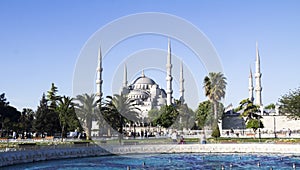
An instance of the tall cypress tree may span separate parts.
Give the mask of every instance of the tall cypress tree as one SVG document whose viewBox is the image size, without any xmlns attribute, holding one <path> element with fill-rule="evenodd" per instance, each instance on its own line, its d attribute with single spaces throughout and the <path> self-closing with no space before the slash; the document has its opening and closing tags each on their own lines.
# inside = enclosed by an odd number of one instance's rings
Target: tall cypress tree
<svg viewBox="0 0 300 170">
<path fill-rule="evenodd" d="M 35 131 L 39 133 L 43 133 L 46 132 L 48 136 L 49 135 L 54 135 L 55 133 L 60 131 L 60 127 L 59 120 L 57 113 L 48 106 L 48 102 L 49 102 L 46 98 L 45 94 L 43 94 L 42 98 L 36 112 L 36 118 L 34 122 L 34 127 Z"/>
<path fill-rule="evenodd" d="M 47 95 L 47 99 L 50 103 L 49 108 L 53 110 L 55 110 L 57 106 L 57 103 L 59 99 L 60 98 L 57 94 L 58 89 L 57 88 L 54 84 L 53 82 L 51 85 L 51 89 L 46 93 L 48 93 Z"/>
<path fill-rule="evenodd" d="M 46 125 L 50 128 L 52 128 L 51 136 L 52 134 L 53 136 L 55 132 L 60 132 L 61 130 L 60 122 L 59 117 L 59 112 L 58 114 L 56 110 L 57 108 L 57 104 L 60 98 L 61 98 L 58 94 L 57 96 L 58 89 L 53 82 L 50 89 L 47 93 L 48 107 L 50 111 L 49 112 L 48 118 L 49 118 L 52 124 L 53 125 Z"/>
<path fill-rule="evenodd" d="M 49 112 L 48 106 L 47 104 L 48 100 L 47 102 L 44 92 L 41 101 L 40 99 L 40 104 L 37 109 L 36 114 L 36 119 L 34 120 L 33 127 L 36 132 L 41 133 L 47 132 L 46 124 L 47 122 L 47 115 Z"/>
</svg>

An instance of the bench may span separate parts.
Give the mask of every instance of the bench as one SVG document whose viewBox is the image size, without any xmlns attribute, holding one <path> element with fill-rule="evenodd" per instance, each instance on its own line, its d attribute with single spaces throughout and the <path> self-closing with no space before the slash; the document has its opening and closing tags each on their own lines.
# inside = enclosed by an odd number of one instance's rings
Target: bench
<svg viewBox="0 0 300 170">
<path fill-rule="evenodd" d="M 20 148 L 32 148 L 36 146 L 36 143 L 19 143 L 18 146 Z"/>
<path fill-rule="evenodd" d="M 123 145 L 137 145 L 139 143 L 135 141 L 125 141 L 124 140 Z"/>
<path fill-rule="evenodd" d="M 248 136 L 255 137 L 255 134 L 251 133 L 249 133 L 245 135 Z"/>
<path fill-rule="evenodd" d="M 79 144 L 83 144 L 83 145 L 91 143 L 88 141 L 74 141 L 73 144 L 78 145 Z"/>
<path fill-rule="evenodd" d="M 53 140 L 54 138 L 54 136 L 49 136 L 45 137 L 45 140 Z"/>
</svg>

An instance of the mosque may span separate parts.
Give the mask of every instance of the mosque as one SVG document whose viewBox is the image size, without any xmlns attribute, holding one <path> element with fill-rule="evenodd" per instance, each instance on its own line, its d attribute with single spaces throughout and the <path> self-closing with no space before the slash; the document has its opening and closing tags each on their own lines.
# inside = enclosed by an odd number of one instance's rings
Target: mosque
<svg viewBox="0 0 300 170">
<path fill-rule="evenodd" d="M 167 89 L 160 88 L 160 87 L 154 80 L 150 78 L 145 75 L 143 70 L 141 76 L 136 79 L 130 84 L 128 86 L 127 75 L 127 68 L 124 64 L 124 73 L 123 84 L 121 88 L 120 93 L 135 101 L 136 107 L 140 109 L 140 117 L 143 119 L 148 117 L 148 111 L 152 109 L 160 109 L 161 106 L 168 105 L 172 105 L 174 102 L 172 84 L 173 77 L 172 76 L 172 63 L 171 44 L 169 39 L 168 44 L 168 50 L 166 68 L 166 74 L 167 72 L 166 81 Z M 101 99 L 102 95 L 103 95 L 102 90 L 102 69 L 103 71 L 102 64 L 102 58 L 101 51 L 99 48 L 98 55 L 97 80 L 96 79 L 97 90 L 97 94 L 96 92 L 97 99 Z M 180 90 L 179 88 L 180 96 L 180 101 L 184 104 L 184 87 L 183 66 L 181 62 L 180 67 Z"/>
<path fill-rule="evenodd" d="M 251 67 L 250 69 L 249 80 L 248 78 L 249 84 L 249 99 L 255 104 L 260 107 L 260 112 L 259 114 L 263 117 L 260 119 L 263 123 L 265 127 L 261 129 L 261 133 L 266 137 L 289 137 L 287 134 L 288 131 L 295 131 L 293 132 L 299 131 L 299 120 L 293 119 L 289 119 L 286 115 L 279 113 L 279 105 L 276 104 L 275 109 L 264 109 L 262 102 L 262 93 L 261 78 L 262 76 L 260 62 L 260 57 L 257 42 L 256 45 L 256 49 L 255 72 L 254 76 L 255 78 L 255 88 L 253 82 L 253 77 Z M 221 127 L 221 131 L 225 132 L 234 129 L 234 131 L 240 134 L 249 133 L 247 134 L 252 134 L 251 129 L 246 129 L 246 127 L 244 119 L 240 117 L 241 112 L 234 112 L 232 104 L 225 112 L 225 114 L 222 119 Z M 221 135 L 228 136 L 228 135 L 221 134 Z M 255 91 L 255 97 L 253 96 Z"/>
<path fill-rule="evenodd" d="M 152 109 L 158 109 L 164 105 L 172 105 L 174 102 L 172 84 L 173 77 L 172 76 L 172 64 L 171 45 L 169 40 L 168 43 L 168 50 L 166 68 L 167 75 L 166 78 L 166 90 L 162 88 L 153 80 L 145 75 L 143 70 L 141 76 L 137 78 L 130 84 L 128 84 L 127 77 L 127 69 L 125 64 L 124 67 L 124 77 L 120 93 L 127 96 L 127 97 L 135 100 L 137 106 L 140 110 L 140 117 L 143 119 L 148 117 L 148 111 Z M 256 43 L 256 52 L 255 71 L 254 75 L 255 79 L 255 88 L 253 84 L 253 77 L 251 68 L 250 67 L 249 82 L 249 99 L 260 107 L 262 119 L 264 126 L 261 132 L 272 136 L 272 134 L 285 136 L 284 132 L 288 129 L 295 131 L 299 130 L 298 126 L 299 122 L 298 120 L 291 120 L 286 116 L 279 113 L 278 107 L 271 111 L 264 112 L 262 101 L 262 91 L 261 80 L 262 74 L 260 68 L 260 57 L 258 48 Z M 231 107 L 227 107 L 220 126 L 219 125 L 222 137 L 228 129 L 235 129 L 235 132 L 238 132 L 243 135 L 245 130 L 246 133 L 245 121 L 238 115 L 241 113 L 235 113 L 232 104 Z M 101 49 L 99 49 L 98 54 L 97 76 L 96 83 L 97 90 L 96 95 L 96 100 L 100 101 L 103 95 L 102 90 L 102 70 L 103 72 Z M 180 85 L 179 93 L 180 95 L 179 100 L 184 104 L 184 86 L 183 67 L 181 62 L 180 67 L 180 79 L 179 77 Z M 97 136 L 98 126 L 96 121 L 93 121 L 93 136 Z M 246 130 L 250 133 L 250 129 Z M 255 91 L 255 97 L 253 96 Z"/>
</svg>

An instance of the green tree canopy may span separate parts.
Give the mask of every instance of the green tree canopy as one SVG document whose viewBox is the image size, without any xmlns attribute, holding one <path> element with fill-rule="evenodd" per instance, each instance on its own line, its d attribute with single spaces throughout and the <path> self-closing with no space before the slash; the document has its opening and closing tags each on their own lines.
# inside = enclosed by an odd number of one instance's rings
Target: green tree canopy
<svg viewBox="0 0 300 170">
<path fill-rule="evenodd" d="M 36 117 L 33 123 L 33 127 L 35 131 L 39 133 L 43 133 L 45 132 L 49 135 L 54 135 L 54 133 L 60 131 L 61 127 L 60 128 L 59 118 L 57 115 L 57 113 L 50 109 L 49 109 L 48 105 L 48 101 L 46 98 L 45 94 L 43 94 L 36 112 Z"/>
<path fill-rule="evenodd" d="M 1 133 L 1 136 L 5 136 L 2 133 L 3 129 L 4 130 L 7 132 L 9 132 L 10 130 L 17 131 L 18 129 L 18 122 L 20 118 L 21 114 L 17 109 L 9 105 L 9 103 L 6 98 L 5 95 L 5 93 L 2 93 L 0 96 L 0 122 L 1 120 L 0 128 L 2 129 Z M 5 135 L 7 136 L 9 134 L 7 133 Z"/>
<path fill-rule="evenodd" d="M 212 134 L 211 136 L 215 138 L 217 138 L 221 136 L 219 128 L 217 124 L 214 124 Z"/>
<path fill-rule="evenodd" d="M 286 115 L 290 118 L 300 118 L 300 87 L 298 88 L 290 91 L 286 94 L 282 96 L 279 100 L 280 110 L 280 112 Z"/>
<path fill-rule="evenodd" d="M 149 121 L 147 122 L 150 122 L 159 117 L 160 112 L 159 111 L 157 108 L 155 108 L 148 111 L 148 117 Z"/>
<path fill-rule="evenodd" d="M 264 109 L 275 109 L 275 107 L 276 107 L 274 103 L 272 103 L 264 107 Z"/>
<path fill-rule="evenodd" d="M 178 110 L 172 105 L 164 105 L 166 106 L 162 106 L 159 113 L 159 117 L 158 117 L 152 121 L 152 124 L 155 126 L 159 125 L 160 126 L 165 127 L 163 128 L 168 128 L 174 123 L 177 118 L 177 117 L 179 114 Z"/>
<path fill-rule="evenodd" d="M 81 126 L 79 121 L 76 115 L 73 101 L 72 101 L 73 99 L 69 97 L 65 96 L 64 96 L 60 98 L 57 106 L 55 111 L 59 114 L 59 120 L 61 128 L 61 132 L 62 138 L 66 136 L 66 131 L 73 131 L 77 129 L 81 129 Z"/>
<path fill-rule="evenodd" d="M 20 117 L 19 122 L 19 129 L 23 131 L 24 132 L 32 132 L 33 130 L 32 123 L 34 119 L 34 114 L 35 114 L 33 110 L 29 108 L 23 108 L 23 110 Z"/>
<path fill-rule="evenodd" d="M 178 121 L 174 124 L 176 124 L 180 123 L 179 124 L 178 128 L 181 129 L 185 128 L 186 129 L 190 129 L 194 126 L 195 122 L 195 112 L 190 108 L 189 108 L 187 104 L 179 104 L 181 105 L 177 106 L 177 110 L 179 113 L 177 120 Z"/>
<path fill-rule="evenodd" d="M 126 123 L 130 123 L 138 121 L 139 119 L 137 111 L 139 111 L 140 110 L 136 107 L 135 100 L 129 98 L 125 96 L 116 94 L 112 97 L 113 96 L 107 96 L 106 99 L 105 106 L 101 108 L 101 113 L 103 117 L 110 126 L 114 129 L 119 132 L 119 142 L 121 143 L 123 131 L 123 127 Z"/>
<path fill-rule="evenodd" d="M 47 106 L 49 106 L 49 109 L 55 110 L 57 105 L 58 100 L 61 98 L 58 94 L 57 96 L 58 88 L 54 85 L 56 84 L 52 83 L 51 86 L 50 90 L 47 93 L 47 100 L 51 103 Z"/>
<path fill-rule="evenodd" d="M 261 120 L 259 119 L 250 119 L 247 123 L 246 128 L 252 129 L 250 128 L 252 128 L 254 132 L 256 132 L 258 128 L 264 128 L 264 126 Z"/>
<path fill-rule="evenodd" d="M 75 100 L 79 102 L 76 105 L 76 113 L 79 119 L 80 120 L 81 120 L 83 127 L 84 127 L 87 134 L 87 139 L 91 139 L 91 135 L 92 121 L 96 119 L 97 115 L 96 116 L 97 105 L 95 97 L 95 94 L 91 94 L 91 95 L 84 93 L 86 94 L 80 95 L 78 95 Z"/>
<path fill-rule="evenodd" d="M 196 119 L 198 126 L 198 128 L 202 129 L 206 126 L 213 126 L 213 119 L 214 121 L 213 112 L 213 103 L 212 105 L 211 101 L 208 100 L 200 103 L 199 103 L 198 107 L 195 114 L 196 114 Z M 221 119 L 224 111 L 224 107 L 222 103 L 218 102 L 217 105 L 217 107 L 218 113 L 222 113 L 222 114 L 218 114 L 218 119 Z"/>
<path fill-rule="evenodd" d="M 241 111 L 242 109 L 242 113 L 241 115 L 242 117 L 246 117 L 246 122 L 249 119 L 255 119 L 253 118 L 257 119 L 262 117 L 256 113 L 260 112 L 259 111 L 259 106 L 253 104 L 253 102 L 247 98 L 247 99 L 242 100 L 239 104 L 239 107 L 235 110 L 237 111 Z"/>
<path fill-rule="evenodd" d="M 213 121 L 212 122 L 213 118 L 213 106 L 209 100 L 202 102 L 198 105 L 198 107 L 196 111 L 196 120 L 199 128 L 201 129 L 205 128 L 203 127 L 209 124 L 210 125 L 211 125 Z"/>
<path fill-rule="evenodd" d="M 210 72 L 204 79 L 203 85 L 205 93 L 205 96 L 207 96 L 209 100 L 213 103 L 214 109 L 214 117 L 216 121 L 218 116 L 217 104 L 221 99 L 225 97 L 225 92 L 227 83 L 226 81 L 226 77 L 220 72 L 216 73 L 214 72 Z"/>
<path fill-rule="evenodd" d="M 248 99 L 245 99 L 240 102 L 240 105 L 237 110 L 241 110 L 243 111 L 241 115 L 241 116 L 246 118 L 245 120 L 246 124 L 246 128 L 252 128 L 255 133 L 258 128 L 263 128 L 264 126 L 261 120 L 259 120 L 263 117 L 257 114 L 259 111 L 259 106 L 255 105 L 254 105 L 252 101 Z"/>
</svg>

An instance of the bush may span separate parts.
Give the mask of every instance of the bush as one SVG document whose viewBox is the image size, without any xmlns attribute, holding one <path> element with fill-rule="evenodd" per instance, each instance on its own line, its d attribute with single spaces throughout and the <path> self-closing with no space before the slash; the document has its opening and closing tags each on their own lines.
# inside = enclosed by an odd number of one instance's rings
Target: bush
<svg viewBox="0 0 300 170">
<path fill-rule="evenodd" d="M 215 125 L 213 129 L 212 135 L 211 136 L 215 138 L 217 138 L 221 136 L 220 131 L 218 127 L 218 125 Z"/>
</svg>

